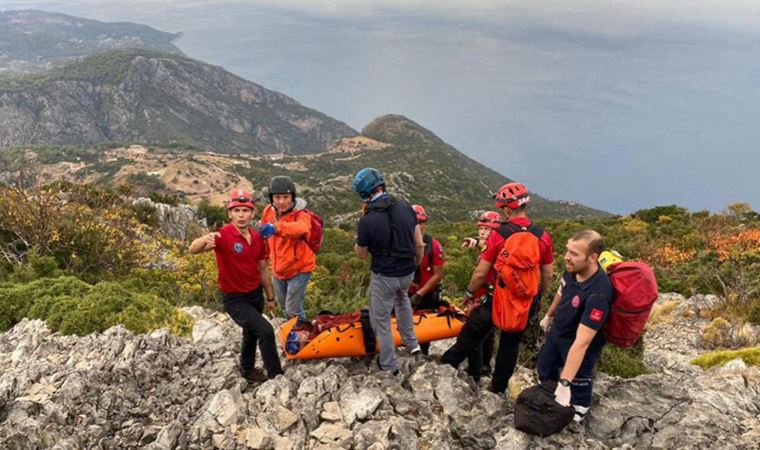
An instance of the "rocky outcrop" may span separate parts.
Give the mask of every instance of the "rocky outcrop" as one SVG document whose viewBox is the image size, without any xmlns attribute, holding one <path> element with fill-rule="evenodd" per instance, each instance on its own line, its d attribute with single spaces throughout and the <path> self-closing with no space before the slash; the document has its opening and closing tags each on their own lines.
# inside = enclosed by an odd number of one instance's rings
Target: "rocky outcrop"
<svg viewBox="0 0 760 450">
<path fill-rule="evenodd" d="M 705 372 L 687 362 L 691 339 L 678 340 L 681 329 L 667 323 L 670 333 L 651 333 L 646 352 L 653 373 L 628 380 L 599 375 L 595 387 L 595 404 L 583 425 L 574 424 L 561 433 L 541 440 L 513 429 L 513 401 L 478 387 L 461 371 L 400 352 L 403 369 L 400 378 L 379 372 L 367 361 L 339 360 L 286 363 L 286 374 L 256 387 L 247 387 L 238 376 L 237 357 L 239 330 L 225 315 L 196 307 L 185 310 L 197 320 L 192 338 L 178 338 L 163 330 L 136 337 L 120 326 L 85 338 L 51 334 L 43 322 L 25 320 L 0 337 L 0 440 L 6 448 L 68 448 L 233 449 L 365 449 L 416 448 L 424 449 L 633 448 L 756 448 L 760 438 L 760 370 L 737 363 Z M 439 353 L 448 343 L 434 344 L 432 353 Z M 521 368 L 518 379 L 530 378 L 530 371 Z"/>
<path fill-rule="evenodd" d="M 171 238 L 185 241 L 188 236 L 188 230 L 193 226 L 205 228 L 207 226 L 205 218 L 200 218 L 197 207 L 185 204 L 180 204 L 176 206 L 160 203 L 156 203 L 148 198 L 141 197 L 134 201 L 132 205 L 139 206 L 148 208 L 154 212 L 155 224 L 161 231 L 162 235 Z"/>
</svg>

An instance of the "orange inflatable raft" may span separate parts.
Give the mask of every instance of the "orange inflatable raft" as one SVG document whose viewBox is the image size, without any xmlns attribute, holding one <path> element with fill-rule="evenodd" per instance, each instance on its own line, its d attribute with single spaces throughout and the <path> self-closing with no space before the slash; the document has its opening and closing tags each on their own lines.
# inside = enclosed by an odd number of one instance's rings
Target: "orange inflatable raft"
<svg viewBox="0 0 760 450">
<path fill-rule="evenodd" d="M 297 323 L 297 318 L 292 319 L 281 326 L 279 337 L 287 359 L 310 359 L 366 356 L 380 349 L 369 325 L 368 315 L 365 311 L 336 315 L 323 314 L 318 316 L 310 323 Z M 463 312 L 451 304 L 434 311 L 427 310 L 415 311 L 413 317 L 415 334 L 420 344 L 458 336 L 466 318 Z M 396 328 L 396 317 L 390 321 L 396 347 L 402 346 L 402 340 Z M 365 337 L 365 329 L 369 329 L 369 333 Z"/>
</svg>

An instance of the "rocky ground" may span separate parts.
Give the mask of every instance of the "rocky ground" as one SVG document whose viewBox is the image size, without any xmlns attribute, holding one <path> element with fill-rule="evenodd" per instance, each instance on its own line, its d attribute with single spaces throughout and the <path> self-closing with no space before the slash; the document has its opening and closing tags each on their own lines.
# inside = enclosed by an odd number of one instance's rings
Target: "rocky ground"
<svg viewBox="0 0 760 450">
<path fill-rule="evenodd" d="M 86 338 L 52 334 L 41 321 L 25 321 L 0 336 L 0 442 L 5 449 L 147 448 L 151 449 L 198 448 L 313 449 L 457 449 L 461 448 L 506 449 L 549 448 L 760 448 L 760 369 L 736 361 L 706 372 L 688 363 L 697 353 L 698 329 L 706 322 L 695 309 L 704 302 L 671 295 L 660 300 L 679 302 L 664 321 L 661 317 L 648 333 L 645 356 L 652 373 L 628 380 L 601 375 L 596 379 L 595 404 L 583 426 L 573 425 L 561 433 L 541 440 L 513 429 L 512 400 L 475 386 L 463 372 L 400 352 L 403 363 L 402 374 L 398 379 L 378 371 L 363 361 L 339 360 L 286 364 L 286 375 L 256 387 L 249 387 L 238 377 L 237 360 L 238 328 L 223 315 L 195 307 L 187 310 L 198 319 L 191 339 L 174 337 L 164 330 L 136 337 L 120 326 Z M 533 376 L 522 368 L 510 389 L 516 391 Z M 447 344 L 437 342 L 432 352 L 440 352 Z"/>
</svg>

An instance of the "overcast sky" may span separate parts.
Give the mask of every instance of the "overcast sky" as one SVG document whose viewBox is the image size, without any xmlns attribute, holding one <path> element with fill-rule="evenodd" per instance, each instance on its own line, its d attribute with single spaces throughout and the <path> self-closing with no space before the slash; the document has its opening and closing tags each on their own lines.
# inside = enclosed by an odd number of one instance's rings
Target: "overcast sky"
<svg viewBox="0 0 760 450">
<path fill-rule="evenodd" d="M 760 210 L 760 127 L 756 124 L 760 111 L 760 1 L 553 1 L 541 2 L 362 0 L 157 1 L 153 0 L 48 2 L 0 0 L 0 9 L 37 8 L 107 21 L 134 21 L 185 35 L 176 43 L 189 56 L 217 64 L 241 76 L 289 95 L 358 129 L 380 114 L 397 113 L 410 117 L 472 157 L 550 198 L 573 200 L 618 213 L 669 203 L 716 211 L 735 201 L 748 201 Z"/>
</svg>

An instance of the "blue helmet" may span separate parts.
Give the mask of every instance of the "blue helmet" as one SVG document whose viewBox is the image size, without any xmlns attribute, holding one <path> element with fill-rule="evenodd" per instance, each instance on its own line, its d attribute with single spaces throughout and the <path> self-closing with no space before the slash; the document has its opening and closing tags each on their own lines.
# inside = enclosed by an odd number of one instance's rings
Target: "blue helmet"
<svg viewBox="0 0 760 450">
<path fill-rule="evenodd" d="M 298 353 L 301 349 L 302 345 L 298 331 L 291 331 L 288 335 L 286 340 L 285 351 L 289 354 L 294 355 Z"/>
<path fill-rule="evenodd" d="M 373 168 L 362 168 L 356 175 L 353 181 L 352 186 L 355 192 L 356 192 L 364 199 L 368 199 L 374 190 L 379 186 L 384 186 L 385 184 L 381 173 L 377 170 Z"/>
</svg>

